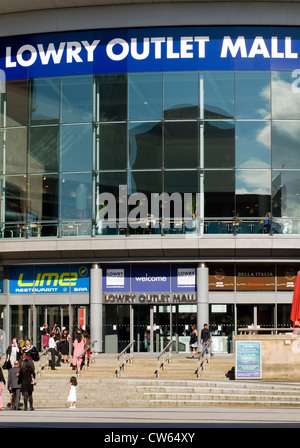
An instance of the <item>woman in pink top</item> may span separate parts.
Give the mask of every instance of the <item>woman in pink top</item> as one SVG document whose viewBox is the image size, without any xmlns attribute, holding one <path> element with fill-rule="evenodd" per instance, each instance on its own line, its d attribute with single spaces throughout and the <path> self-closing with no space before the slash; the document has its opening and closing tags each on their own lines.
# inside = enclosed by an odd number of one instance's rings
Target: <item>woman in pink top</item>
<svg viewBox="0 0 300 448">
<path fill-rule="evenodd" d="M 80 369 L 81 364 L 82 360 L 82 358 L 81 356 L 78 360 L 77 356 L 79 356 L 84 350 L 84 340 L 83 340 L 81 332 L 78 332 L 74 341 L 73 346 L 74 350 L 73 351 L 73 367 L 77 367 L 77 370 Z"/>
</svg>

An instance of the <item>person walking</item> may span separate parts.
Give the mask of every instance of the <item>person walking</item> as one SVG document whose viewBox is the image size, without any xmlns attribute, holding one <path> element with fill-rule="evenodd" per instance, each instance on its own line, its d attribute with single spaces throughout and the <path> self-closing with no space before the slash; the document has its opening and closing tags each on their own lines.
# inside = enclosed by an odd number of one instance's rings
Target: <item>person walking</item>
<svg viewBox="0 0 300 448">
<path fill-rule="evenodd" d="M 14 410 L 19 410 L 20 396 L 21 385 L 19 381 L 20 363 L 16 360 L 14 363 L 14 365 L 8 372 L 7 387 L 11 394 L 12 398 L 11 404 L 11 408 Z"/>
<path fill-rule="evenodd" d="M 69 386 L 68 399 L 67 398 L 68 403 L 70 403 L 69 409 L 73 409 L 76 408 L 77 394 L 76 395 L 77 380 L 75 376 L 72 376 L 70 380 Z"/>
<path fill-rule="evenodd" d="M 208 325 L 205 323 L 202 330 L 201 331 L 200 340 L 200 344 L 202 344 L 202 349 L 203 351 L 210 341 L 210 332 L 208 328 Z M 207 348 L 205 351 L 206 355 L 207 354 L 209 353 Z M 212 352 L 211 355 L 212 358 L 214 356 Z"/>
<path fill-rule="evenodd" d="M 46 323 L 44 323 L 42 333 L 42 338 L 43 350 L 46 350 L 49 346 L 49 341 L 50 337 L 49 333 L 48 324 Z"/>
<path fill-rule="evenodd" d="M 190 344 L 191 354 L 190 359 L 193 359 L 198 356 L 198 332 L 194 324 L 191 326 L 190 339 Z M 194 350 L 195 352 L 195 357 L 194 354 Z"/>
<path fill-rule="evenodd" d="M 11 343 L 8 347 L 6 351 L 6 362 L 10 362 L 11 367 L 13 367 L 16 360 L 19 360 L 21 355 L 21 350 L 16 338 L 13 338 Z"/>
<path fill-rule="evenodd" d="M 55 334 L 53 331 L 50 335 L 49 344 L 49 351 L 51 355 L 51 370 L 56 370 L 55 366 L 60 366 L 61 355 L 57 349 L 57 346 L 55 338 Z M 56 356 L 58 359 L 57 363 L 56 361 Z"/>
<path fill-rule="evenodd" d="M 23 362 L 22 366 L 19 373 L 19 381 L 21 384 L 21 391 L 23 396 L 24 402 L 24 411 L 27 411 L 27 406 L 29 401 L 29 403 L 31 412 L 32 411 L 34 410 L 33 405 L 33 389 L 34 391 L 33 383 L 35 378 L 35 374 L 31 364 L 29 360 L 25 359 Z"/>
<path fill-rule="evenodd" d="M 6 383 L 3 373 L 1 366 L 0 368 L 0 410 L 3 410 L 4 409 L 3 402 L 2 389 L 3 391 L 2 386 L 2 382 L 5 387 Z"/>
</svg>

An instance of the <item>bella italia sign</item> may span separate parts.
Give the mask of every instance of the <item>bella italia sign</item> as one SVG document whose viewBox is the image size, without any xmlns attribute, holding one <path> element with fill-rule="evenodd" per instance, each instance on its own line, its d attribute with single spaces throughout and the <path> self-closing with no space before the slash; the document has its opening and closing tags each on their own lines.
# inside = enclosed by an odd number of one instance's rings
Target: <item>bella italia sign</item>
<svg viewBox="0 0 300 448">
<path fill-rule="evenodd" d="M 130 293 L 126 294 L 120 294 L 115 293 L 111 294 L 103 294 L 103 303 L 106 304 L 192 304 L 197 302 L 196 294 L 190 293 L 192 294 L 148 294 L 144 293 L 140 294 L 134 294 Z"/>
<path fill-rule="evenodd" d="M 300 41 L 300 27 L 185 27 L 144 28 L 105 30 L 92 30 L 0 38 L 0 68 L 5 74 L 5 79 L 16 79 L 57 76 L 78 75 L 98 73 L 114 73 L 164 71 L 207 70 L 292 70 L 299 69 Z"/>
</svg>

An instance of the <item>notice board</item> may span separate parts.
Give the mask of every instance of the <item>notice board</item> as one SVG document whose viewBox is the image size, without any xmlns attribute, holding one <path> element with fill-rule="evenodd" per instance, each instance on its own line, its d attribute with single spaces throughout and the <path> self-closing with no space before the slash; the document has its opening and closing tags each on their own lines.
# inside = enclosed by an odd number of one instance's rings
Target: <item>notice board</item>
<svg viewBox="0 0 300 448">
<path fill-rule="evenodd" d="M 261 379 L 262 377 L 261 349 L 261 341 L 236 341 L 236 356 L 235 375 L 236 379 Z"/>
</svg>

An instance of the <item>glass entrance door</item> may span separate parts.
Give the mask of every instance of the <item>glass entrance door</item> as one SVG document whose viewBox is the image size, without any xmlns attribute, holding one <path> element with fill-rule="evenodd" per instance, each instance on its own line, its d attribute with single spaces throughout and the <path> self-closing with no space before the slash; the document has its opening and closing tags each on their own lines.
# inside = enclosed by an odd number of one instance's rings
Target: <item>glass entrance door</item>
<svg viewBox="0 0 300 448">
<path fill-rule="evenodd" d="M 134 339 L 136 342 L 135 347 L 135 351 L 140 352 L 150 352 L 152 344 L 150 340 L 150 333 L 153 334 L 150 330 L 150 310 L 151 306 L 147 305 L 137 305 L 133 307 L 134 325 Z"/>
</svg>

